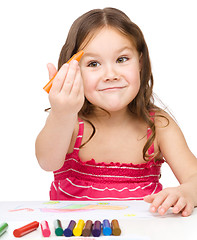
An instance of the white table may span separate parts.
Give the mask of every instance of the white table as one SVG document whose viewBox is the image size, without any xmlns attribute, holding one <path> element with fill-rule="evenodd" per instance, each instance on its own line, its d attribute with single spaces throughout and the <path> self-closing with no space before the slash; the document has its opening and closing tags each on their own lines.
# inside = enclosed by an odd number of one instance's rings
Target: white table
<svg viewBox="0 0 197 240">
<path fill-rule="evenodd" d="M 48 221 L 51 231 L 51 236 L 47 238 L 42 237 L 40 226 L 37 230 L 26 235 L 21 238 L 23 240 L 35 240 L 45 239 L 58 240 L 69 239 L 69 238 L 55 236 L 53 222 L 55 219 L 60 219 L 64 229 L 68 226 L 69 221 L 73 218 L 76 222 L 80 219 L 86 220 L 91 219 L 91 221 L 109 219 L 110 221 L 115 218 L 118 219 L 122 233 L 120 237 L 114 237 L 102 236 L 98 238 L 88 237 L 90 238 L 78 237 L 72 237 L 71 239 L 80 240 L 87 239 L 91 240 L 104 239 L 108 240 L 113 239 L 150 240 L 162 240 L 166 239 L 173 240 L 197 240 L 197 208 L 195 208 L 193 214 L 188 217 L 182 217 L 179 213 L 178 215 L 172 214 L 170 210 L 166 215 L 162 216 L 158 214 L 151 214 L 149 211 L 149 204 L 142 201 L 123 201 L 97 202 L 93 201 L 83 202 L 79 201 L 69 202 L 70 201 L 54 202 L 41 201 L 39 202 L 0 202 L 0 223 L 7 222 L 9 225 L 7 232 L 0 237 L 0 240 L 17 239 L 13 235 L 13 230 L 23 226 L 33 221 L 40 221 L 44 220 Z"/>
</svg>

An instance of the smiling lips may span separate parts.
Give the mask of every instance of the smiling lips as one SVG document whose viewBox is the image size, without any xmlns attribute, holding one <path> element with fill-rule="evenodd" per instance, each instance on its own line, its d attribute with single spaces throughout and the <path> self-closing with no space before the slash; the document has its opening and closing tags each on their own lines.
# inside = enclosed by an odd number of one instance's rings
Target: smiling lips
<svg viewBox="0 0 197 240">
<path fill-rule="evenodd" d="M 117 87 L 113 86 L 115 87 L 109 87 L 98 90 L 101 91 L 105 91 L 116 90 L 120 90 L 126 87 L 126 86 Z"/>
</svg>

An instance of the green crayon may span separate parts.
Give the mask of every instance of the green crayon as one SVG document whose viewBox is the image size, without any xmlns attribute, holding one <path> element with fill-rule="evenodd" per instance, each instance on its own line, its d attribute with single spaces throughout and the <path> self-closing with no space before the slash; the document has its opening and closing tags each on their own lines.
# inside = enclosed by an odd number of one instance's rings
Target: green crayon
<svg viewBox="0 0 197 240">
<path fill-rule="evenodd" d="M 57 220 L 54 221 L 54 225 L 55 231 L 56 236 L 62 236 L 63 235 L 63 231 L 61 221 L 57 219 Z"/>
<path fill-rule="evenodd" d="M 4 234 L 8 228 L 8 224 L 4 222 L 5 223 L 0 224 L 0 236 Z"/>
</svg>

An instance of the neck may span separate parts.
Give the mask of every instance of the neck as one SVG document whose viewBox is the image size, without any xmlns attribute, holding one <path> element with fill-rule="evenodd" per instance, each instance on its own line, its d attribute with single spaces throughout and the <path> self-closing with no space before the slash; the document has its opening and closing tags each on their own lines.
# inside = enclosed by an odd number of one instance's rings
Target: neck
<svg viewBox="0 0 197 240">
<path fill-rule="evenodd" d="M 135 115 L 131 113 L 128 109 L 129 108 L 127 108 L 114 112 L 110 112 L 108 113 L 103 110 L 99 109 L 96 109 L 94 112 L 94 114 L 91 118 L 92 121 L 98 124 L 103 126 L 110 127 L 116 126 L 121 124 L 122 125 L 129 123 L 131 123 L 131 121 L 134 121 L 136 117 L 135 116 Z"/>
</svg>

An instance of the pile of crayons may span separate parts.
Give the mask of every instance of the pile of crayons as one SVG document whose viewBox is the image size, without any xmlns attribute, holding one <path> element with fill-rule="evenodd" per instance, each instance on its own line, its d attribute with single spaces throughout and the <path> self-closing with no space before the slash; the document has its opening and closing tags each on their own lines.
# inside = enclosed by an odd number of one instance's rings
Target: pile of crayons
<svg viewBox="0 0 197 240">
<path fill-rule="evenodd" d="M 54 221 L 54 225 L 55 235 L 58 236 L 63 236 L 67 237 L 76 236 L 82 236 L 87 237 L 91 236 L 98 237 L 100 236 L 102 231 L 104 236 L 109 236 L 111 235 L 118 236 L 121 234 L 121 230 L 119 226 L 118 220 L 115 219 L 111 221 L 111 225 L 109 221 L 110 220 L 104 219 L 102 223 L 98 220 L 93 223 L 90 219 L 85 222 L 80 219 L 77 223 L 73 220 L 70 221 L 67 227 L 68 228 L 63 229 L 62 225 L 60 220 L 56 220 Z M 40 224 L 43 237 L 50 237 L 51 233 L 48 222 L 47 221 L 43 221 L 40 223 L 36 221 L 34 221 L 20 228 L 16 229 L 12 232 L 15 237 L 21 237 L 37 229 Z M 8 223 L 4 223 L 0 225 L 0 237 L 6 231 L 8 227 Z"/>
</svg>

